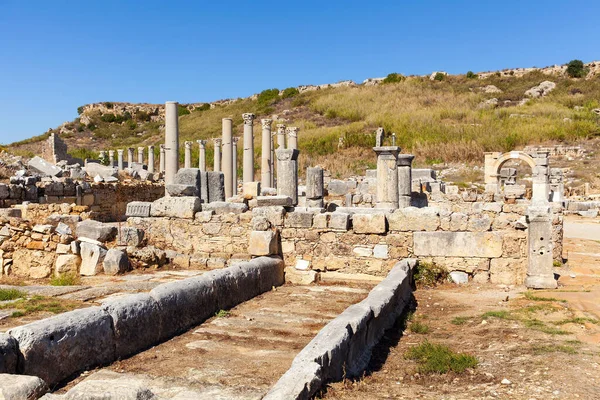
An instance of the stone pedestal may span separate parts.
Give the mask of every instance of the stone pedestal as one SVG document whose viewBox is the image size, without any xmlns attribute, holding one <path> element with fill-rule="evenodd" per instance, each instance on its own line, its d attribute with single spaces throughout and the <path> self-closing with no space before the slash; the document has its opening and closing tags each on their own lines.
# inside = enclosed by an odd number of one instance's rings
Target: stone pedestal
<svg viewBox="0 0 600 400">
<path fill-rule="evenodd" d="M 138 163 L 142 164 L 143 166 L 144 162 L 144 152 L 145 148 L 143 147 L 138 147 L 137 152 L 138 150 Z"/>
<path fill-rule="evenodd" d="M 382 146 L 373 148 L 377 156 L 377 199 L 376 208 L 386 208 L 397 209 L 399 204 L 398 185 L 398 155 L 400 148 L 396 146 Z"/>
<path fill-rule="evenodd" d="M 134 157 L 134 151 L 135 149 L 130 147 L 130 148 L 127 149 L 127 156 L 128 168 L 131 168 L 132 164 L 135 162 Z"/>
<path fill-rule="evenodd" d="M 160 144 L 159 149 L 159 171 L 160 173 L 164 173 L 165 171 L 165 146 L 164 144 Z"/>
<path fill-rule="evenodd" d="M 222 136 L 223 144 L 222 165 L 222 169 L 224 174 L 225 186 L 225 193 L 227 199 L 233 195 L 232 189 L 233 185 L 233 157 L 232 134 L 233 126 L 231 118 L 224 118 L 222 121 Z"/>
<path fill-rule="evenodd" d="M 206 170 L 206 140 L 196 140 L 199 145 L 199 167 L 200 171 L 205 172 Z"/>
<path fill-rule="evenodd" d="M 149 145 L 148 148 L 148 172 L 150 173 L 154 173 L 155 168 L 154 167 L 154 147 L 153 145 Z"/>
<path fill-rule="evenodd" d="M 187 168 L 191 168 L 192 148 L 192 142 L 190 141 L 185 141 L 184 144 L 185 151 L 184 156 L 184 167 Z"/>
<path fill-rule="evenodd" d="M 272 119 L 261 119 L 262 129 L 262 135 L 261 162 L 261 186 L 264 188 L 268 187 L 272 187 L 271 176 L 272 171 L 271 170 L 272 161 L 271 158 L 272 153 L 271 144 L 271 129 Z"/>
<path fill-rule="evenodd" d="M 550 207 L 546 206 L 530 206 L 527 211 L 527 217 L 529 222 L 528 235 L 528 266 L 525 284 L 528 288 L 540 289 L 557 288 L 557 282 L 554 277 L 553 268 L 552 218 Z"/>
<path fill-rule="evenodd" d="M 294 206 L 298 204 L 298 185 L 297 162 L 299 151 L 294 149 L 276 149 L 277 165 L 277 194 L 281 196 L 286 196 L 291 198 Z"/>
<path fill-rule="evenodd" d="M 239 139 L 238 137 L 234 137 L 233 136 L 232 141 L 233 162 L 232 169 L 233 176 L 232 183 L 232 195 L 236 195 L 237 194 L 238 167 L 238 158 L 237 143 Z"/>
<path fill-rule="evenodd" d="M 115 153 L 114 150 L 110 150 L 108 151 L 109 159 L 109 166 L 114 167 L 114 157 Z"/>
<path fill-rule="evenodd" d="M 298 127 L 289 127 L 286 129 L 287 139 L 287 148 L 292 149 L 298 149 L 297 137 L 299 129 Z"/>
<path fill-rule="evenodd" d="M 399 204 L 399 208 L 409 207 L 411 204 L 412 180 L 412 162 L 415 156 L 411 154 L 399 154 L 397 162 Z"/>
<path fill-rule="evenodd" d="M 124 150 L 120 149 L 118 149 L 117 152 L 117 162 L 118 170 L 120 171 L 124 169 L 124 159 L 123 161 Z"/>
<path fill-rule="evenodd" d="M 221 151 L 222 139 L 218 138 L 214 139 L 213 138 L 214 144 L 214 152 L 213 171 L 216 172 L 221 172 Z"/>
<path fill-rule="evenodd" d="M 174 183 L 174 179 L 179 167 L 179 140 L 178 117 L 178 102 L 166 102 L 165 107 L 165 185 Z"/>
<path fill-rule="evenodd" d="M 242 116 L 244 120 L 243 146 L 243 183 L 254 181 L 254 147 L 253 126 L 253 122 L 255 118 L 255 115 L 251 113 L 244 113 Z"/>
<path fill-rule="evenodd" d="M 277 149 L 285 149 L 286 147 L 285 143 L 286 131 L 286 125 L 284 124 L 277 124 Z"/>
<path fill-rule="evenodd" d="M 324 175 L 322 167 L 308 167 L 306 174 L 306 197 L 307 207 L 323 207 L 324 187 Z"/>
</svg>

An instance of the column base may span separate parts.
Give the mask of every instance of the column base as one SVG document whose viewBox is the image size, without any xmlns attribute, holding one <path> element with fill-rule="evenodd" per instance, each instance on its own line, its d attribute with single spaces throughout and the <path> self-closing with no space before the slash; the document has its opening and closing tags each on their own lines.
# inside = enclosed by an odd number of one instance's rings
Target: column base
<svg viewBox="0 0 600 400">
<path fill-rule="evenodd" d="M 376 202 L 375 208 L 396 209 L 398 209 L 398 203 L 394 202 L 378 202 L 377 204 Z"/>
<path fill-rule="evenodd" d="M 525 280 L 525 287 L 533 289 L 556 289 L 558 286 L 557 282 L 554 278 L 554 274 L 550 275 L 535 275 L 527 276 Z"/>
</svg>

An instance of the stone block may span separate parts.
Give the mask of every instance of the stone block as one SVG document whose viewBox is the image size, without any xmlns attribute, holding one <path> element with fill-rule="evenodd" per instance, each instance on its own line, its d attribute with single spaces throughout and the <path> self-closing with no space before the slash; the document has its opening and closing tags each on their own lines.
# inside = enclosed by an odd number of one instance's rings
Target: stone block
<svg viewBox="0 0 600 400">
<path fill-rule="evenodd" d="M 285 279 L 287 283 L 298 285 L 309 285 L 318 282 L 320 279 L 320 273 L 316 271 L 312 270 L 299 270 L 290 266 L 285 269 Z"/>
<path fill-rule="evenodd" d="M 9 198 L 10 194 L 9 188 L 8 185 L 4 184 L 0 184 L 0 200 L 4 200 Z"/>
<path fill-rule="evenodd" d="M 107 178 L 118 178 L 118 169 L 114 167 L 108 166 L 103 165 L 98 163 L 92 163 L 88 162 L 86 166 L 83 169 L 87 175 L 93 178 L 100 176 L 103 180 Z"/>
<path fill-rule="evenodd" d="M 248 210 L 248 206 L 244 203 L 235 203 L 219 201 L 215 201 L 207 204 L 202 205 L 202 211 L 211 211 L 215 214 L 219 215 L 220 214 L 227 214 L 231 213 L 236 214 L 240 214 Z"/>
<path fill-rule="evenodd" d="M 107 242 L 112 240 L 116 237 L 117 233 L 117 227 L 112 225 L 102 223 L 97 221 L 91 220 L 84 220 L 77 224 L 76 232 L 76 236 L 79 238 L 85 237 L 86 238 L 98 241 L 102 243 Z"/>
<path fill-rule="evenodd" d="M 265 216 L 257 215 L 252 218 L 252 229 L 255 231 L 266 231 L 270 229 L 271 225 L 269 221 Z"/>
<path fill-rule="evenodd" d="M 55 276 L 70 275 L 75 275 L 79 273 L 79 269 L 81 264 L 81 260 L 80 256 L 73 254 L 62 254 L 57 257 L 54 269 Z"/>
<path fill-rule="evenodd" d="M 225 201 L 224 175 L 222 172 L 207 171 L 208 193 L 208 202 Z"/>
<path fill-rule="evenodd" d="M 295 228 L 311 228 L 312 226 L 313 218 L 314 214 L 307 212 L 290 212 L 286 214 L 285 221 L 285 226 Z"/>
<path fill-rule="evenodd" d="M 114 248 L 108 250 L 104 258 L 103 263 L 103 269 L 105 274 L 109 275 L 113 275 L 122 274 L 126 272 L 130 269 L 130 265 L 128 257 L 126 251 Z"/>
<path fill-rule="evenodd" d="M 201 185 L 201 171 L 197 168 L 180 168 L 175 175 L 173 183 L 176 184 L 193 186 L 198 189 L 198 193 Z"/>
<path fill-rule="evenodd" d="M 18 249 L 13 254 L 12 274 L 21 277 L 37 279 L 47 278 L 51 275 L 56 255 L 55 253 L 38 250 Z"/>
<path fill-rule="evenodd" d="M 467 257 L 496 258 L 502 256 L 502 234 L 497 232 L 415 232 L 413 236 L 414 244 L 414 255 L 420 257 L 434 256 L 445 257 Z"/>
<path fill-rule="evenodd" d="M 164 197 L 157 200 L 152 203 L 150 215 L 153 217 L 165 217 L 180 218 L 193 219 L 196 212 L 200 211 L 201 207 L 201 202 L 199 197 Z"/>
<path fill-rule="evenodd" d="M 104 257 L 106 256 L 107 250 L 99 245 L 86 242 L 80 242 L 80 253 L 81 257 L 80 274 L 84 276 L 93 276 L 99 273 L 103 270 L 103 265 Z"/>
<path fill-rule="evenodd" d="M 169 195 L 174 197 L 178 197 L 193 196 L 198 197 L 200 196 L 200 192 L 198 187 L 192 185 L 176 184 L 166 184 L 166 190 Z"/>
<path fill-rule="evenodd" d="M 520 259 L 514 258 L 498 258 L 490 260 L 490 268 L 489 272 L 490 282 L 494 284 L 502 284 L 509 285 L 514 284 L 519 285 L 524 283 L 527 270 L 527 258 Z"/>
<path fill-rule="evenodd" d="M 362 246 L 358 246 L 353 249 L 353 253 L 357 256 L 362 257 L 371 257 L 373 254 L 373 250 L 369 247 Z"/>
<path fill-rule="evenodd" d="M 22 213 L 21 209 L 13 208 L 0 208 L 0 218 L 20 218 L 22 217 Z"/>
<path fill-rule="evenodd" d="M 280 206 L 271 206 L 267 207 L 257 207 L 252 210 L 252 216 L 265 216 L 273 226 L 283 226 L 284 220 L 285 211 L 284 207 Z"/>
<path fill-rule="evenodd" d="M 127 203 L 126 214 L 127 217 L 149 217 L 152 203 L 148 202 L 135 201 Z"/>
<path fill-rule="evenodd" d="M 349 227 L 349 220 L 350 222 L 349 214 L 341 213 L 334 213 L 329 214 L 328 228 L 334 230 L 347 231 Z"/>
<path fill-rule="evenodd" d="M 21 355 L 19 362 L 19 369 L 22 374 L 38 376 L 50 385 L 56 384 L 77 372 L 114 361 L 115 357 L 115 345 L 111 317 L 98 307 L 90 307 L 61 314 L 12 329 L 8 333 L 18 341 Z"/>
<path fill-rule="evenodd" d="M 352 218 L 352 222 L 354 233 L 365 234 L 382 234 L 386 232 L 386 218 L 384 214 L 354 214 Z"/>
<path fill-rule="evenodd" d="M 28 167 L 33 170 L 44 176 L 57 176 L 57 177 L 62 175 L 62 169 L 50 163 L 38 156 L 31 158 L 28 163 Z"/>
<path fill-rule="evenodd" d="M 261 183 L 257 181 L 252 181 L 250 182 L 244 182 L 243 185 L 243 194 L 246 199 L 259 197 L 261 193 Z"/>
<path fill-rule="evenodd" d="M 328 224 L 329 214 L 315 214 L 313 218 L 313 228 L 318 229 L 326 229 Z"/>
<path fill-rule="evenodd" d="M 288 196 L 279 195 L 277 196 L 259 196 L 256 198 L 257 202 L 257 207 L 268 207 L 275 206 L 292 207 L 292 199 Z"/>
<path fill-rule="evenodd" d="M 18 354 L 18 344 L 16 340 L 9 335 L 4 333 L 0 333 L 0 374 L 13 374 L 17 372 Z M 0 382 L 3 382 L 1 378 L 0 377 Z M 0 390 L 0 394 L 2 393 Z"/>
<path fill-rule="evenodd" d="M 120 228 L 117 240 L 118 244 L 122 246 L 130 246 L 139 247 L 143 243 L 144 235 L 144 230 L 133 227 L 125 226 Z"/>
<path fill-rule="evenodd" d="M 480 232 L 489 231 L 492 223 L 492 219 L 486 214 L 474 214 L 469 217 L 468 227 L 466 228 L 470 231 Z"/>
<path fill-rule="evenodd" d="M 436 231 L 440 226 L 439 209 L 427 207 L 422 208 L 410 207 L 406 208 L 397 210 L 388 216 L 389 228 L 393 231 Z"/>
<path fill-rule="evenodd" d="M 467 284 L 468 282 L 468 275 L 466 272 L 460 271 L 453 271 L 449 274 L 452 281 L 457 284 Z"/>
<path fill-rule="evenodd" d="M 255 256 L 264 256 L 275 255 L 279 254 L 280 250 L 279 239 L 279 234 L 275 231 L 253 231 L 250 233 L 248 251 L 250 255 Z"/>
<path fill-rule="evenodd" d="M 378 244 L 374 246 L 373 251 L 373 256 L 376 258 L 383 259 L 387 259 L 389 258 L 388 251 L 388 245 L 386 244 Z"/>
<path fill-rule="evenodd" d="M 349 191 L 348 186 L 346 181 L 338 180 L 331 180 L 328 185 L 327 188 L 328 194 L 331 196 L 345 196 Z"/>
<path fill-rule="evenodd" d="M 37 399 L 44 395 L 48 390 L 46 383 L 40 378 L 35 376 L 19 375 L 15 375 L 0 373 L 0 398 L 4 400 L 30 400 Z"/>
</svg>

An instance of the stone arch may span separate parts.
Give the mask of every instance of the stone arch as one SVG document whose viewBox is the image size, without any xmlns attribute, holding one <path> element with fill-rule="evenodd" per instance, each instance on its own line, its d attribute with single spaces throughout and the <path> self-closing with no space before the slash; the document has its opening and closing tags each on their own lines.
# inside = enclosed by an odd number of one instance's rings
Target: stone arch
<svg viewBox="0 0 600 400">
<path fill-rule="evenodd" d="M 495 175 L 499 175 L 501 167 L 508 161 L 518 159 L 523 161 L 528 164 L 531 168 L 533 173 L 535 173 L 535 168 L 537 164 L 533 157 L 526 153 L 521 151 L 513 151 L 501 154 L 494 164 L 493 170 Z"/>
</svg>

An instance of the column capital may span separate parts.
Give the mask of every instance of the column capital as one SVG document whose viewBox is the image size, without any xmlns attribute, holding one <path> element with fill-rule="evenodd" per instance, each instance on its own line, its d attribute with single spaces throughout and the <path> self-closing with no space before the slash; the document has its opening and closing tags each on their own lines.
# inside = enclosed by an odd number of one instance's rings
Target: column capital
<svg viewBox="0 0 600 400">
<path fill-rule="evenodd" d="M 150 151 L 153 151 L 155 146 L 153 145 L 149 145 L 148 148 Z"/>
<path fill-rule="evenodd" d="M 222 139 L 220 138 L 216 138 L 212 139 L 214 141 L 214 145 L 220 147 L 222 143 Z"/>
<path fill-rule="evenodd" d="M 135 148 L 131 147 L 128 147 L 127 150 L 132 152 L 136 149 Z"/>
<path fill-rule="evenodd" d="M 284 124 L 278 124 L 276 125 L 277 127 L 277 131 L 280 135 L 281 134 L 285 133 L 286 127 L 286 125 Z"/>
<path fill-rule="evenodd" d="M 232 143 L 237 143 L 239 139 L 239 137 L 232 137 Z"/>
<path fill-rule="evenodd" d="M 110 154 L 114 155 L 115 151 L 114 150 L 109 150 L 108 152 L 110 156 Z"/>
<path fill-rule="evenodd" d="M 271 127 L 273 120 L 271 119 L 261 119 L 262 128 L 265 129 L 271 129 Z"/>
<path fill-rule="evenodd" d="M 185 148 L 187 149 L 191 149 L 192 147 L 193 142 L 189 141 L 185 141 L 184 144 Z"/>
<path fill-rule="evenodd" d="M 290 161 L 297 160 L 299 154 L 299 150 L 295 149 L 278 149 L 275 151 L 278 162 L 279 161 Z"/>
<path fill-rule="evenodd" d="M 397 165 L 400 166 L 411 166 L 412 162 L 415 157 L 414 155 L 410 154 L 398 154 L 397 159 L 398 160 Z"/>
<path fill-rule="evenodd" d="M 117 149 L 117 153 L 122 155 L 124 152 L 124 150 L 122 149 Z"/>
<path fill-rule="evenodd" d="M 160 152 L 165 152 L 166 147 L 165 144 L 160 144 L 159 146 Z"/>
<path fill-rule="evenodd" d="M 143 147 L 138 147 L 138 151 L 142 151 L 146 148 Z"/>
<path fill-rule="evenodd" d="M 207 142 L 206 140 L 197 140 L 198 145 L 199 143 L 200 148 L 205 148 L 205 146 Z"/>
<path fill-rule="evenodd" d="M 242 117 L 244 120 L 244 124 L 247 125 L 253 125 L 253 122 L 255 118 L 255 114 L 251 113 L 244 113 L 243 112 Z"/>
<path fill-rule="evenodd" d="M 297 137 L 297 136 L 299 129 L 298 127 L 287 127 L 286 129 L 286 133 L 290 136 Z"/>
</svg>

